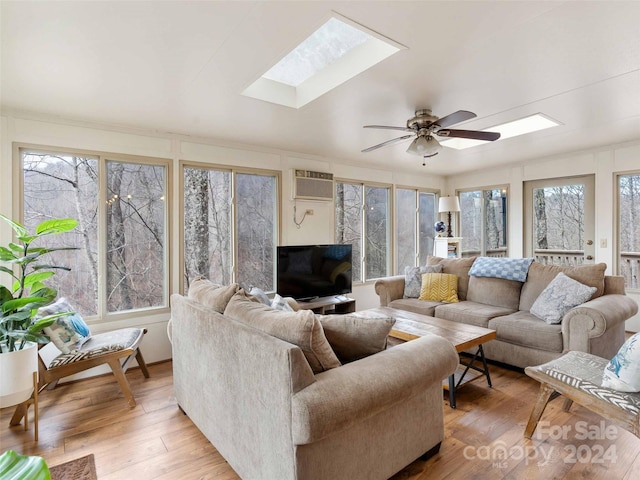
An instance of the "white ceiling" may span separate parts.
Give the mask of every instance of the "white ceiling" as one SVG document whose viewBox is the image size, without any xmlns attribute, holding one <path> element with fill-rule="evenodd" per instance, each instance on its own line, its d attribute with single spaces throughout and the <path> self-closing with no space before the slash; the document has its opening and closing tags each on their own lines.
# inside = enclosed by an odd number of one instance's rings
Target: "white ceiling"
<svg viewBox="0 0 640 480">
<path fill-rule="evenodd" d="M 459 1 L 299 1 L 17 2 L 1 1 L 1 106 L 4 111 L 38 112 L 63 117 L 214 138 L 228 142 L 257 145 L 323 156 L 337 161 L 411 170 L 449 175 L 622 142 L 640 139 L 640 2 Z M 298 110 L 244 97 L 240 93 L 323 22 L 332 10 L 408 47 Z M 416 108 L 430 108 L 440 117 L 461 109 L 474 111 L 479 118 L 453 128 L 480 129 L 539 112 L 561 121 L 563 126 L 462 151 L 447 148 L 422 167 L 420 158 L 405 153 L 408 142 L 364 154 L 360 150 L 400 135 L 392 131 L 362 129 L 363 124 L 404 125 Z"/>
</svg>

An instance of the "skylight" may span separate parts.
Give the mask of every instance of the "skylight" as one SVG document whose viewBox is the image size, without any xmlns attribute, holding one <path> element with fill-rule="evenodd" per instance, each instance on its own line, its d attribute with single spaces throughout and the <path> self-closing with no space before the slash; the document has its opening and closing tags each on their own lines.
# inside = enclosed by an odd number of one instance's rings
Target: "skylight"
<svg viewBox="0 0 640 480">
<path fill-rule="evenodd" d="M 509 122 L 484 129 L 483 131 L 499 132 L 501 135 L 498 141 L 513 137 L 530 133 L 561 125 L 562 124 L 540 113 Z M 450 138 L 440 141 L 441 144 L 453 149 L 464 149 L 492 142 L 458 138 Z"/>
<path fill-rule="evenodd" d="M 241 93 L 247 96 L 295 108 L 301 107 L 395 53 L 404 47 L 334 13 L 331 18 L 246 89 Z"/>
</svg>

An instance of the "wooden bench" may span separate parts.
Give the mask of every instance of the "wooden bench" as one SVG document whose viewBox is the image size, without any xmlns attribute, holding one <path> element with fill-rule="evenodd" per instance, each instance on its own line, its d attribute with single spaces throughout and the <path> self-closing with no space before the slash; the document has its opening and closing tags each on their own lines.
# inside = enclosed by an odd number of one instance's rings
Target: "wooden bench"
<svg viewBox="0 0 640 480">
<path fill-rule="evenodd" d="M 549 401 L 559 395 L 565 397 L 563 411 L 569 411 L 571 404 L 575 402 L 609 420 L 613 421 L 640 438 L 640 393 L 629 393 L 601 387 L 603 372 L 609 361 L 588 353 L 575 351 L 570 351 L 561 357 L 545 364 L 538 366 L 525 368 L 525 373 L 541 383 L 539 394 L 524 433 L 525 438 L 531 438 Z"/>
</svg>

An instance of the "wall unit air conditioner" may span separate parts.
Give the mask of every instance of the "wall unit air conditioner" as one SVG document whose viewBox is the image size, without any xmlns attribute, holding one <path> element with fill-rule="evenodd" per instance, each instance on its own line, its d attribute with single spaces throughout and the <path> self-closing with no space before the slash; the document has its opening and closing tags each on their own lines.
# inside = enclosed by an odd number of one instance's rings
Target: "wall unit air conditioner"
<svg viewBox="0 0 640 480">
<path fill-rule="evenodd" d="M 329 173 L 317 172 L 297 169 L 293 169 L 293 180 L 292 195 L 294 199 L 328 201 L 334 200 L 334 187 L 333 174 Z"/>
</svg>

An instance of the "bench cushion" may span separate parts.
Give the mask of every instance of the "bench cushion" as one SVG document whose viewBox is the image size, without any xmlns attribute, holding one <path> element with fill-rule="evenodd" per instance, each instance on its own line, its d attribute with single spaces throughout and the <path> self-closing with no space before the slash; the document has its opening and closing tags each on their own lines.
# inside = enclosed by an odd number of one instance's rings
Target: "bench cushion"
<svg viewBox="0 0 640 480">
<path fill-rule="evenodd" d="M 601 386 L 603 373 L 608 360 L 583 352 L 571 351 L 557 359 L 536 367 L 530 367 L 550 378 L 546 382 L 552 387 L 558 383 L 563 383 L 608 403 L 612 404 L 634 415 L 640 414 L 640 394 L 623 392 Z"/>
<path fill-rule="evenodd" d="M 117 351 L 121 351 L 130 348 L 136 348 L 144 333 L 144 330 L 140 328 L 125 328 L 105 333 L 93 335 L 90 339 L 81 346 L 79 350 L 68 353 L 64 353 L 54 358 L 48 367 L 49 369 L 100 356 Z"/>
</svg>

